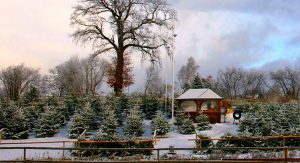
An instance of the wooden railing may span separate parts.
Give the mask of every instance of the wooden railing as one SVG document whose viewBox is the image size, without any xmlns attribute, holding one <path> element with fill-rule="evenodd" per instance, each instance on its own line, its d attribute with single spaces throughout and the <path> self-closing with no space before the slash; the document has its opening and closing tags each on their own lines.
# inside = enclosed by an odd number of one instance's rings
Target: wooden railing
<svg viewBox="0 0 300 163">
<path fill-rule="evenodd" d="M 48 151 L 53 150 L 74 151 L 79 150 L 102 151 L 155 151 L 156 158 L 151 159 L 147 160 L 140 159 L 142 160 L 126 160 L 121 162 L 130 162 L 134 161 L 143 162 L 179 162 L 177 161 L 184 162 L 256 162 L 300 162 L 300 158 L 295 158 L 289 157 L 289 151 L 294 150 L 300 150 L 300 147 L 275 147 L 277 148 L 269 147 L 250 147 L 228 148 L 230 147 L 224 148 L 172 148 L 171 150 L 177 151 L 180 150 L 204 151 L 222 151 L 224 152 L 219 154 L 217 159 L 178 159 L 174 159 L 169 160 L 161 157 L 160 152 L 163 151 L 169 151 L 171 148 L 79 148 L 81 149 L 75 148 L 69 148 L 47 147 L 1 147 L 0 145 L 0 150 L 6 150 L 21 149 L 23 152 L 23 158 L 16 161 L 19 162 L 72 162 L 71 158 L 65 158 L 63 154 L 62 159 L 54 159 L 48 158 L 44 160 L 40 160 L 28 159 L 27 154 L 27 150 L 46 150 Z M 223 153 L 226 151 L 237 151 L 235 150 L 252 151 L 250 150 L 265 151 L 274 151 L 274 150 L 283 152 L 282 157 L 272 158 L 226 158 Z M 76 159 L 76 161 L 83 160 L 79 162 L 87 162 L 86 158 L 82 160 L 79 155 Z M 92 155 L 88 161 L 98 162 L 102 162 L 91 159 L 95 156 Z M 1 158 L 0 162 L 10 162 L 14 160 L 2 160 Z M 114 162 L 113 160 L 109 160 L 109 162 Z M 114 161 L 118 163 L 120 161 Z"/>
</svg>

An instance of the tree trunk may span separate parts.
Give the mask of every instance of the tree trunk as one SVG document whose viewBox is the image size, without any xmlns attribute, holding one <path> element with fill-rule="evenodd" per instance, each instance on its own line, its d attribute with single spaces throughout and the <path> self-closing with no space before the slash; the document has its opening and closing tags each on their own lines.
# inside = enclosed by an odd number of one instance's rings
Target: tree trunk
<svg viewBox="0 0 300 163">
<path fill-rule="evenodd" d="M 122 95 L 123 83 L 123 79 L 124 63 L 124 51 L 122 50 L 118 52 L 117 57 L 117 63 L 116 67 L 115 76 L 114 91 L 116 96 L 118 96 Z"/>
</svg>

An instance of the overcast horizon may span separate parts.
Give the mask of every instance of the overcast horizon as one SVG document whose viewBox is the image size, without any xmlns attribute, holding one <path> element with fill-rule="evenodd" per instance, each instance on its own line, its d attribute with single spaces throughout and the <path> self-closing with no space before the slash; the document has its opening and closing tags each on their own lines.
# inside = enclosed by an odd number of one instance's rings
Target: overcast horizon
<svg viewBox="0 0 300 163">
<path fill-rule="evenodd" d="M 186 64 L 188 57 L 193 56 L 200 67 L 199 72 L 203 77 L 210 75 L 216 76 L 219 69 L 223 69 L 227 67 L 239 67 L 247 69 L 251 69 L 272 70 L 288 66 L 295 68 L 300 60 L 300 23 L 298 20 L 300 16 L 300 1 L 294 0 L 273 0 L 271 4 L 270 1 L 252 0 L 197 0 L 193 1 L 179 0 L 170 0 L 170 5 L 177 11 L 178 17 L 176 24 L 176 29 L 175 76 L 177 80 L 177 72 L 183 64 Z M 15 65 L 23 63 L 28 66 L 39 68 L 41 73 L 47 73 L 48 70 L 68 60 L 71 56 L 76 55 L 82 58 L 93 52 L 89 46 L 85 47 L 75 43 L 69 35 L 75 30 L 70 27 L 70 17 L 73 10 L 71 7 L 77 5 L 77 0 L 33 0 L 21 1 L 17 0 L 4 1 L 0 1 L 0 24 L 1 28 L 0 41 L 0 70 L 11 65 Z M 144 76 L 147 63 L 140 63 L 141 59 L 138 55 L 134 55 L 133 59 L 134 63 L 135 83 L 133 90 L 142 88 L 144 81 Z M 170 70 L 170 64 L 167 69 Z M 168 72 L 170 77 L 171 71 Z M 164 59 L 164 55 L 160 56 Z"/>
</svg>

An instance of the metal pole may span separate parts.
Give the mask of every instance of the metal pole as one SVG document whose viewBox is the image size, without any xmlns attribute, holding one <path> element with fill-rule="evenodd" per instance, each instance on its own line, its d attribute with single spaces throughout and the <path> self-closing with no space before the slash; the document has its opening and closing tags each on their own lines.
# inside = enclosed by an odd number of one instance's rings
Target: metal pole
<svg viewBox="0 0 300 163">
<path fill-rule="evenodd" d="M 166 59 L 165 72 L 165 111 L 167 111 L 167 107 L 168 97 L 168 71 L 167 70 L 168 66 L 167 65 L 168 55 L 166 55 Z"/>
<path fill-rule="evenodd" d="M 174 70 L 175 58 L 174 60 L 175 56 L 174 58 L 175 54 L 175 39 L 176 35 L 174 31 L 175 29 L 175 24 L 174 20 L 175 22 L 174 18 L 175 20 L 175 15 L 173 15 L 172 22 L 173 23 L 172 28 L 172 121 L 174 124 L 174 87 L 175 83 L 174 78 Z"/>
</svg>

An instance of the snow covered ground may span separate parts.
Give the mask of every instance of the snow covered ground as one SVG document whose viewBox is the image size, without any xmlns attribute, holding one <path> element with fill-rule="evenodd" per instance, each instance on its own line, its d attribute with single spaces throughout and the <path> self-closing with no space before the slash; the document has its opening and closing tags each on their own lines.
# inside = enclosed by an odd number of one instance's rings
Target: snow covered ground
<svg viewBox="0 0 300 163">
<path fill-rule="evenodd" d="M 29 139 L 21 140 L 4 140 L 0 143 L 0 147 L 63 147 L 63 143 L 41 143 L 44 142 L 62 141 L 69 140 L 73 140 L 68 138 L 68 129 L 70 126 L 69 122 L 66 126 L 59 130 L 55 137 L 47 138 L 36 138 L 32 134 Z M 195 142 L 196 134 L 185 135 L 177 133 L 176 126 L 168 133 L 167 138 L 159 138 L 159 142 L 156 143 L 154 147 L 157 148 L 167 148 L 173 146 L 176 148 L 191 148 L 195 147 Z M 212 125 L 212 129 L 205 131 L 201 131 L 200 134 L 205 134 L 213 138 L 218 138 L 222 136 L 226 132 L 236 133 L 238 129 L 238 125 L 234 125 L 233 122 L 232 114 L 228 114 L 226 119 L 226 123 L 218 123 Z M 63 151 L 53 150 L 28 150 L 26 156 L 27 159 L 33 158 L 37 159 L 40 158 L 62 158 L 63 154 Z M 11 150 L 0 149 L 0 160 L 12 160 L 23 159 L 23 149 L 17 149 Z M 144 121 L 145 132 L 143 137 L 152 138 L 151 129 L 151 121 Z M 191 154 L 193 151 L 174 151 L 178 154 Z M 73 143 L 66 143 L 64 147 L 72 147 Z M 65 155 L 66 157 L 70 156 L 70 152 L 65 150 Z M 162 156 L 170 151 L 161 151 Z M 6 143 L 24 143 L 22 144 L 4 144 Z M 37 142 L 33 144 L 29 144 L 29 142 Z"/>
<path fill-rule="evenodd" d="M 171 146 L 174 146 L 174 148 L 194 148 L 195 144 L 196 134 L 192 134 L 188 135 L 179 134 L 176 130 L 176 128 L 174 128 L 174 130 L 168 133 L 167 138 L 162 138 L 155 144 L 155 148 L 167 148 Z M 199 132 L 203 134 L 210 136 L 212 138 L 219 138 L 223 135 L 228 132 L 233 133 L 237 133 L 238 127 L 239 129 L 238 125 L 233 124 L 234 119 L 233 118 L 232 114 L 227 114 L 225 123 L 217 123 L 212 125 L 212 129 L 204 131 Z M 191 151 L 176 151 L 177 154 L 187 154 L 193 152 Z M 160 153 L 164 154 L 170 152 L 168 151 L 163 151 Z"/>
</svg>

